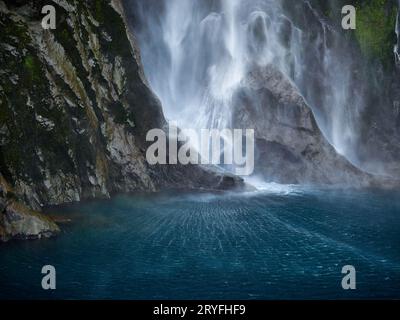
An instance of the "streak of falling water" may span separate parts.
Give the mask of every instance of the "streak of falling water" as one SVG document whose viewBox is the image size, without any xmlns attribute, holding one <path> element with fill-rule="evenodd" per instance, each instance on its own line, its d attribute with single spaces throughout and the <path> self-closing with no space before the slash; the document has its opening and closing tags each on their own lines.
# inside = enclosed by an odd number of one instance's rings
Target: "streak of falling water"
<svg viewBox="0 0 400 320">
<path fill-rule="evenodd" d="M 363 107 L 362 91 L 352 78 L 351 73 L 354 58 L 343 49 L 340 42 L 341 36 L 333 31 L 323 17 L 312 6 L 308 0 L 294 1 L 288 8 L 286 0 L 167 0 L 136 0 L 136 9 L 139 14 L 140 25 L 138 37 L 146 74 L 153 89 L 161 100 L 167 120 L 177 121 L 179 127 L 196 129 L 215 128 L 230 128 L 232 117 L 232 100 L 243 79 L 250 68 L 259 67 L 272 63 L 292 80 L 314 111 L 319 125 L 324 134 L 337 150 L 353 161 L 357 160 L 353 152 L 357 139 L 359 110 Z M 331 39 L 327 45 L 328 31 Z"/>
</svg>

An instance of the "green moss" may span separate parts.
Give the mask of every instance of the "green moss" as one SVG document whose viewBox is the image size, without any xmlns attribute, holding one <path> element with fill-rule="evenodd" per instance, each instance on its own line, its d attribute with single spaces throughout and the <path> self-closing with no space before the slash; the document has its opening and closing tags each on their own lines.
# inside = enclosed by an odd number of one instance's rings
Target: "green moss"
<svg viewBox="0 0 400 320">
<path fill-rule="evenodd" d="M 357 26 L 355 31 L 341 32 L 348 41 L 356 41 L 365 57 L 370 60 L 380 61 L 385 67 L 389 67 L 394 63 L 393 50 L 396 39 L 395 29 L 397 10 L 396 1 L 392 0 L 334 0 L 330 1 L 314 0 L 310 0 L 311 5 L 322 13 L 340 30 L 343 16 L 341 12 L 344 5 L 352 5 L 356 7 Z M 286 0 L 290 4 L 294 1 Z"/>
<path fill-rule="evenodd" d="M 103 0 L 95 0 L 94 7 L 94 16 L 97 21 L 101 23 L 104 22 L 104 6 L 105 4 Z"/>
<path fill-rule="evenodd" d="M 357 28 L 355 33 L 363 54 L 370 58 L 380 60 L 385 65 L 391 64 L 393 60 L 393 47 L 396 40 L 395 30 L 396 20 L 396 9 L 393 3 L 391 6 L 387 0 L 371 0 L 371 1 L 358 5 L 357 16 Z"/>
<path fill-rule="evenodd" d="M 32 55 L 27 55 L 24 60 L 24 66 L 27 72 L 27 75 L 30 82 L 36 82 L 40 81 L 42 72 L 41 68 L 41 64 L 37 57 L 36 57 Z"/>
</svg>

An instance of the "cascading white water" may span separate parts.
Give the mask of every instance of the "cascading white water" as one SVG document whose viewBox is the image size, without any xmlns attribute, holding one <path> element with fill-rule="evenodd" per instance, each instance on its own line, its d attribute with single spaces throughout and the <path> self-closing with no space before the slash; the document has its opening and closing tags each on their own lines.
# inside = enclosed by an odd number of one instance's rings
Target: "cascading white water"
<svg viewBox="0 0 400 320">
<path fill-rule="evenodd" d="M 325 135 L 338 151 L 352 160 L 356 160 L 352 151 L 357 139 L 357 114 L 363 103 L 361 96 L 355 88 L 351 74 L 352 58 L 341 51 L 336 39 L 328 46 L 326 33 L 329 26 L 308 1 L 303 1 L 303 11 L 295 12 L 287 12 L 283 5 L 284 0 L 176 0 L 156 1 L 137 1 L 137 9 L 141 16 L 141 27 L 138 33 L 144 67 L 151 86 L 162 102 L 167 119 L 176 121 L 181 128 L 230 128 L 232 98 L 249 68 L 272 63 L 292 80 L 297 86 L 315 112 L 318 123 Z M 305 9 L 315 22 L 309 28 L 300 26 L 293 21 L 293 16 L 305 16 Z"/>
<path fill-rule="evenodd" d="M 294 79 L 307 99 L 309 104 L 316 113 L 319 126 L 329 140 L 339 153 L 343 154 L 350 160 L 356 163 L 358 162 L 357 156 L 354 151 L 358 142 L 360 127 L 358 122 L 360 113 L 364 107 L 365 85 L 354 78 L 353 72 L 357 57 L 352 55 L 352 51 L 347 46 L 344 37 L 346 30 L 335 30 L 312 6 L 309 1 L 304 1 L 314 17 L 318 21 L 320 28 L 317 39 L 310 42 L 310 38 L 300 43 L 298 49 L 302 57 L 309 55 L 305 48 L 315 50 L 315 55 L 310 55 L 318 58 L 318 61 L 311 61 L 306 58 L 297 60 L 305 69 L 310 68 L 312 63 L 319 64 L 319 73 L 312 75 L 318 83 L 316 86 L 303 77 L 303 72 L 295 74 Z M 341 7 L 333 6 L 332 11 L 341 13 Z M 310 33 L 310 30 L 304 30 L 305 33 Z"/>
</svg>

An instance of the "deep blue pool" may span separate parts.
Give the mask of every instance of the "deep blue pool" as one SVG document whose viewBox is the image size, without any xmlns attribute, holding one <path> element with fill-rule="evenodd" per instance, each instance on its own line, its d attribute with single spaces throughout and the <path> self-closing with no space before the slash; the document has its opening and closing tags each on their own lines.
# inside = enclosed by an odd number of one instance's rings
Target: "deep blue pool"
<svg viewBox="0 0 400 320">
<path fill-rule="evenodd" d="M 400 193 L 384 191 L 340 191 L 304 189 L 271 185 L 263 191 L 243 194 L 169 194 L 121 196 L 109 201 L 97 201 L 50 210 L 73 221 L 63 226 L 63 232 L 56 238 L 42 241 L 16 242 L 0 245 L 0 298 L 125 299 L 297 299 L 400 298 Z M 57 272 L 57 290 L 49 292 L 41 288 L 41 267 L 48 264 L 53 265 Z M 341 286 L 343 265 L 353 265 L 357 271 L 357 290 L 345 291 Z"/>
</svg>

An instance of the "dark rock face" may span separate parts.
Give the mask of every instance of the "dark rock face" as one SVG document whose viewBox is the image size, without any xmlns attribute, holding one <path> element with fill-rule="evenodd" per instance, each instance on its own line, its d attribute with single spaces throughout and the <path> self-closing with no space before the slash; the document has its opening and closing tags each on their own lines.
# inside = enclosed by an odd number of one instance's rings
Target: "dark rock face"
<svg viewBox="0 0 400 320">
<path fill-rule="evenodd" d="M 0 23 L 2 27 L 0 46 L 0 173 L 12 188 L 16 199 L 36 210 L 46 205 L 53 205 L 97 197 L 108 197 L 114 193 L 139 191 L 154 191 L 164 188 L 198 188 L 221 189 L 228 188 L 225 175 L 203 167 L 161 166 L 149 166 L 145 158 L 146 145 L 145 136 L 149 130 L 166 126 L 160 103 L 148 86 L 144 77 L 134 37 L 125 27 L 122 5 L 119 1 L 76 1 L 70 0 L 50 1 L 57 11 L 57 30 L 44 30 L 41 26 L 41 7 L 48 2 L 26 0 L 17 2 L 0 2 Z M 1 233 L 20 238 L 44 235 L 55 228 L 38 215 L 34 215 L 14 203 L 0 210 L 4 213 L 0 220 Z M 231 178 L 235 187 L 244 183 L 238 178 Z M 0 197 L 2 207 L 5 200 Z M 31 234 L 29 224 L 34 230 Z"/>
<path fill-rule="evenodd" d="M 269 65 L 265 67 L 256 68 L 248 74 L 235 98 L 234 128 L 254 128 L 257 141 L 256 146 L 256 174 L 261 174 L 266 180 L 283 183 L 305 184 L 309 183 L 328 184 L 340 184 L 352 186 L 366 186 L 372 182 L 372 178 L 355 167 L 340 155 L 336 151 L 327 141 L 317 126 L 313 113 L 299 93 L 295 85 L 273 66 Z"/>
</svg>

